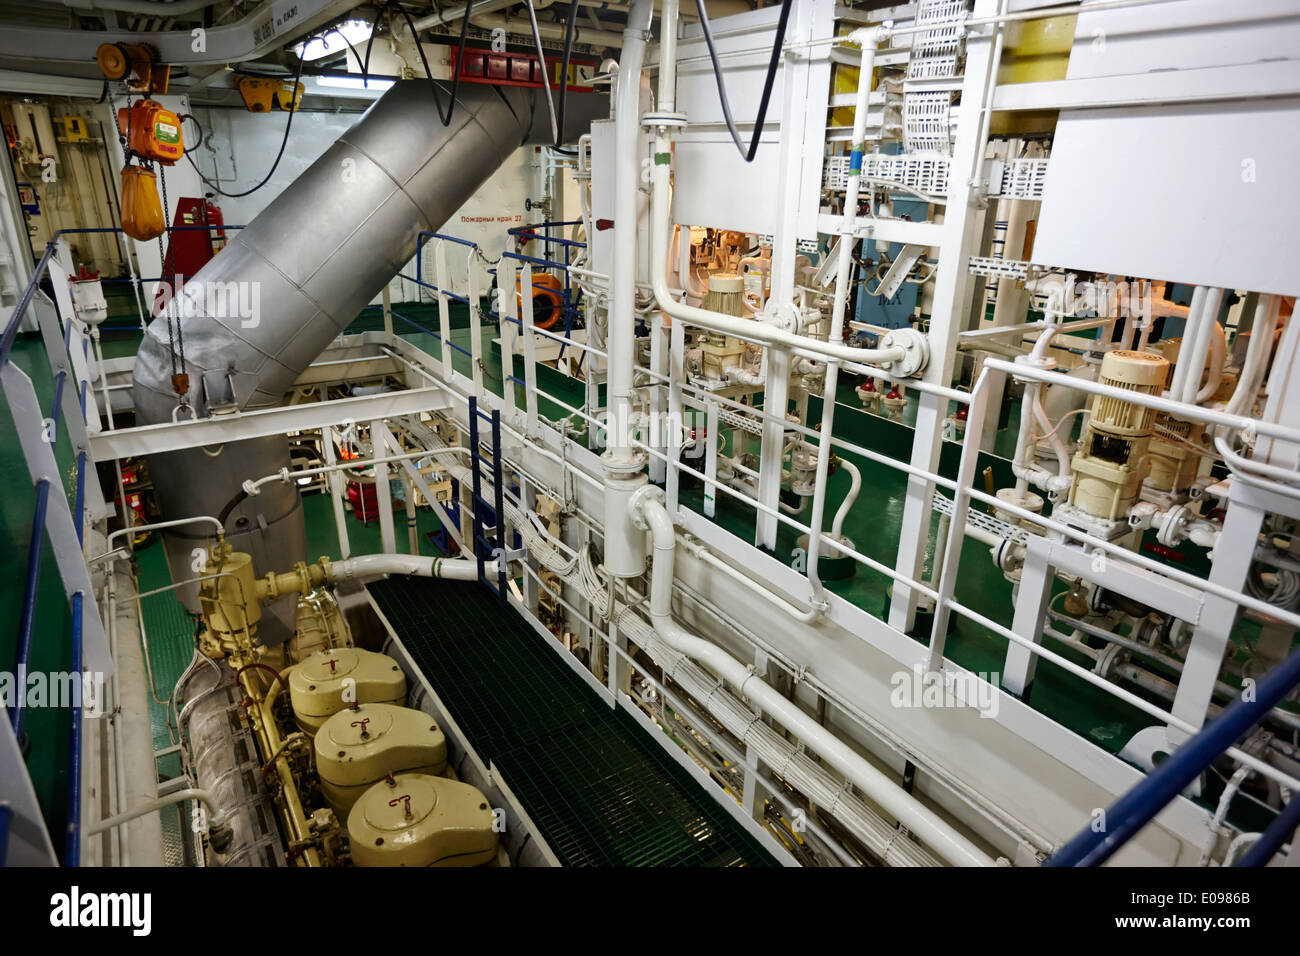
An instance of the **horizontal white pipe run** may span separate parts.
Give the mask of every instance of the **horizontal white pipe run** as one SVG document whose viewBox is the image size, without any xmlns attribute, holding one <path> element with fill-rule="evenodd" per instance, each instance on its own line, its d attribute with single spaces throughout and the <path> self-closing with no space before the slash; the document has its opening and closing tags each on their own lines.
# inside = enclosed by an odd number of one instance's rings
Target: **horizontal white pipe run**
<svg viewBox="0 0 1300 956">
<path fill-rule="evenodd" d="M 818 360 L 835 359 L 872 365 L 889 365 L 905 358 L 906 353 L 902 348 L 862 349 L 821 341 L 792 333 L 765 322 L 735 317 L 688 305 L 673 298 L 666 282 L 669 208 L 668 197 L 668 164 L 656 161 L 652 166 L 652 188 L 651 237 L 652 257 L 651 274 L 652 284 L 657 306 L 671 317 L 714 332 L 782 350 L 800 349 Z M 667 155 L 666 141 L 661 138 L 657 147 L 659 155 Z"/>
<path fill-rule="evenodd" d="M 287 468 L 282 469 L 278 472 L 255 480 L 249 480 L 244 483 L 244 490 L 251 496 L 259 493 L 261 486 L 276 481 L 288 483 L 299 477 L 307 477 L 339 471 L 362 469 L 373 465 L 415 460 L 429 456 L 433 454 L 426 449 L 401 455 L 343 461 L 335 464 L 293 471 Z M 442 449 L 438 454 L 455 453 L 467 456 L 471 456 L 471 449 L 461 446 Z"/>
<path fill-rule="evenodd" d="M 191 800 L 198 800 L 208 809 L 210 816 L 207 822 L 210 827 L 219 827 L 225 824 L 225 814 L 217 803 L 214 795 L 208 790 L 197 788 L 186 788 L 152 800 L 119 814 L 87 826 L 83 832 L 86 837 L 93 836 L 169 806 Z"/>
<path fill-rule="evenodd" d="M 686 632 L 671 619 L 676 533 L 672 521 L 661 502 L 650 495 L 641 495 L 632 503 L 650 528 L 654 546 L 651 580 L 650 614 L 657 635 L 671 647 L 710 668 L 731 686 L 781 723 L 836 770 L 846 776 L 872 800 L 946 860 L 957 865 L 992 866 L 996 862 L 944 820 L 923 805 L 847 745 L 717 645 Z"/>
<path fill-rule="evenodd" d="M 92 559 L 89 563 L 114 555 L 113 541 L 118 537 L 129 534 L 133 535 L 145 531 L 149 531 L 200 523 L 212 523 L 218 535 L 224 533 L 224 529 L 217 517 L 209 516 L 193 516 L 193 517 L 133 526 L 116 530 L 109 534 L 106 541 L 108 551 L 104 554 Z"/>
<path fill-rule="evenodd" d="M 407 554 L 374 554 L 353 557 L 332 563 L 331 568 L 336 581 L 359 581 L 390 574 L 414 575 L 460 581 L 478 581 L 478 561 L 471 559 L 449 559 Z M 488 558 L 485 563 L 485 573 L 496 573 L 498 569 L 497 558 Z"/>
<path fill-rule="evenodd" d="M 1118 398 L 1128 403 L 1167 413 L 1178 418 L 1227 427 L 1239 431 L 1250 431 L 1300 445 L 1300 430 L 1265 421 L 1258 421 L 1238 415 L 1232 415 L 1154 395 L 1120 389 L 1097 382 L 1072 378 L 1069 382 L 1070 388 L 1090 394 Z M 1007 373 L 1018 379 L 1052 383 L 1061 382 L 1059 373 L 989 357 L 985 362 L 985 368 Z"/>
<path fill-rule="evenodd" d="M 762 586 L 752 578 L 739 571 L 720 559 L 701 543 L 684 541 L 684 545 L 691 554 L 722 573 L 742 584 L 777 607 L 794 620 L 807 624 L 820 617 L 821 608 L 802 610 L 772 591 Z"/>
</svg>

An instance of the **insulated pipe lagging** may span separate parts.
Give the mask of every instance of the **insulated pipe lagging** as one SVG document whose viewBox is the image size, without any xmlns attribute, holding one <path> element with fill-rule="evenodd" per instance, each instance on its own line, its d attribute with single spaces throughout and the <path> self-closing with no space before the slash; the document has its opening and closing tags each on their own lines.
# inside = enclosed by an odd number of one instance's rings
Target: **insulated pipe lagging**
<svg viewBox="0 0 1300 956">
<path fill-rule="evenodd" d="M 957 865 L 990 866 L 996 862 L 944 820 L 924 806 L 839 739 L 717 645 L 686 632 L 672 620 L 671 611 L 676 533 L 671 517 L 652 493 L 639 494 L 632 505 L 650 529 L 654 548 L 651 575 L 650 615 L 656 633 L 667 645 L 713 670 L 722 680 L 773 717 L 892 816 L 945 859 Z"/>
<path fill-rule="evenodd" d="M 241 408 L 277 406 L 298 376 L 385 286 L 416 252 L 419 231 L 437 231 L 529 135 L 533 120 L 527 94 L 484 87 L 462 87 L 449 127 L 440 124 L 427 79 L 398 82 L 196 275 L 186 278 L 181 295 L 167 306 L 173 322 L 179 313 L 192 404 L 201 417 L 211 404 L 231 402 Z M 142 423 L 170 421 L 177 399 L 171 384 L 171 347 L 167 320 L 161 317 L 150 324 L 134 365 L 136 409 Z"/>
</svg>

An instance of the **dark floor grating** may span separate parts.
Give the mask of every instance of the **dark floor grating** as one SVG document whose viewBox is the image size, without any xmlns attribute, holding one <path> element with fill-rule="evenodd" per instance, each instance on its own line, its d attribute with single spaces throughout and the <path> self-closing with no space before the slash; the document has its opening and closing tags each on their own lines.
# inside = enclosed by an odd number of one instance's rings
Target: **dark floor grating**
<svg viewBox="0 0 1300 956">
<path fill-rule="evenodd" d="M 630 716 L 605 704 L 513 608 L 502 607 L 486 587 L 427 579 L 395 578 L 369 586 L 376 602 L 481 759 L 494 763 L 550 848 L 565 866 L 763 866 L 777 863 L 768 852 L 709 796 L 689 773 L 660 748 Z"/>
</svg>

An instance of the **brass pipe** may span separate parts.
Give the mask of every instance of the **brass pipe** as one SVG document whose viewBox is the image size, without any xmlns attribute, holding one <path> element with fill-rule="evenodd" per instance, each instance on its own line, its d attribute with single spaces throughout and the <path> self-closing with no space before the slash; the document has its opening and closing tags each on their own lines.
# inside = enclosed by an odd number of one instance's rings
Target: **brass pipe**
<svg viewBox="0 0 1300 956">
<path fill-rule="evenodd" d="M 287 753 L 281 751 L 282 739 L 275 724 L 273 706 L 278 693 L 278 684 L 272 683 L 269 693 L 264 695 L 252 674 L 245 672 L 239 680 L 253 706 L 244 706 L 256 739 L 264 758 L 274 763 L 281 785 L 281 799 L 277 803 L 286 826 L 291 846 L 301 847 L 302 851 L 299 858 L 306 867 L 318 867 L 323 865 L 319 852 L 312 844 L 311 824 L 305 812 L 297 786 L 287 761 Z"/>
</svg>

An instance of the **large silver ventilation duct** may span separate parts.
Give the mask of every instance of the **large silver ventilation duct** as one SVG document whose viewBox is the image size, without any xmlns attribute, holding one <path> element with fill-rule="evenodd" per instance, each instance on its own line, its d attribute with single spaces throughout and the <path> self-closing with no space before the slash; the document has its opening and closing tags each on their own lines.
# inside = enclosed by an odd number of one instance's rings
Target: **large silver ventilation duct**
<svg viewBox="0 0 1300 956">
<path fill-rule="evenodd" d="M 184 291 L 168 308 L 179 315 L 192 404 L 199 417 L 227 408 L 247 409 L 279 405 L 297 377 L 414 255 L 420 230 L 437 230 L 528 137 L 536 119 L 547 114 L 535 108 L 532 90 L 462 87 L 449 127 L 442 126 L 426 79 L 399 82 L 202 270 L 183 284 Z M 288 463 L 288 437 L 275 436 L 226 446 L 151 456 L 151 472 L 161 508 L 168 517 L 219 514 L 247 478 L 273 473 Z M 283 570 L 307 557 L 305 527 L 297 488 L 275 484 L 235 508 L 226 523 L 235 548 L 250 552 L 260 573 Z M 171 421 L 175 408 L 168 326 L 160 317 L 149 326 L 136 358 L 134 395 L 138 424 Z M 194 552 L 203 539 L 173 533 L 166 542 L 174 580 L 193 579 Z M 276 644 L 291 635 L 292 601 L 263 618 L 263 640 Z M 182 602 L 197 610 L 196 585 L 179 591 Z"/>
</svg>

